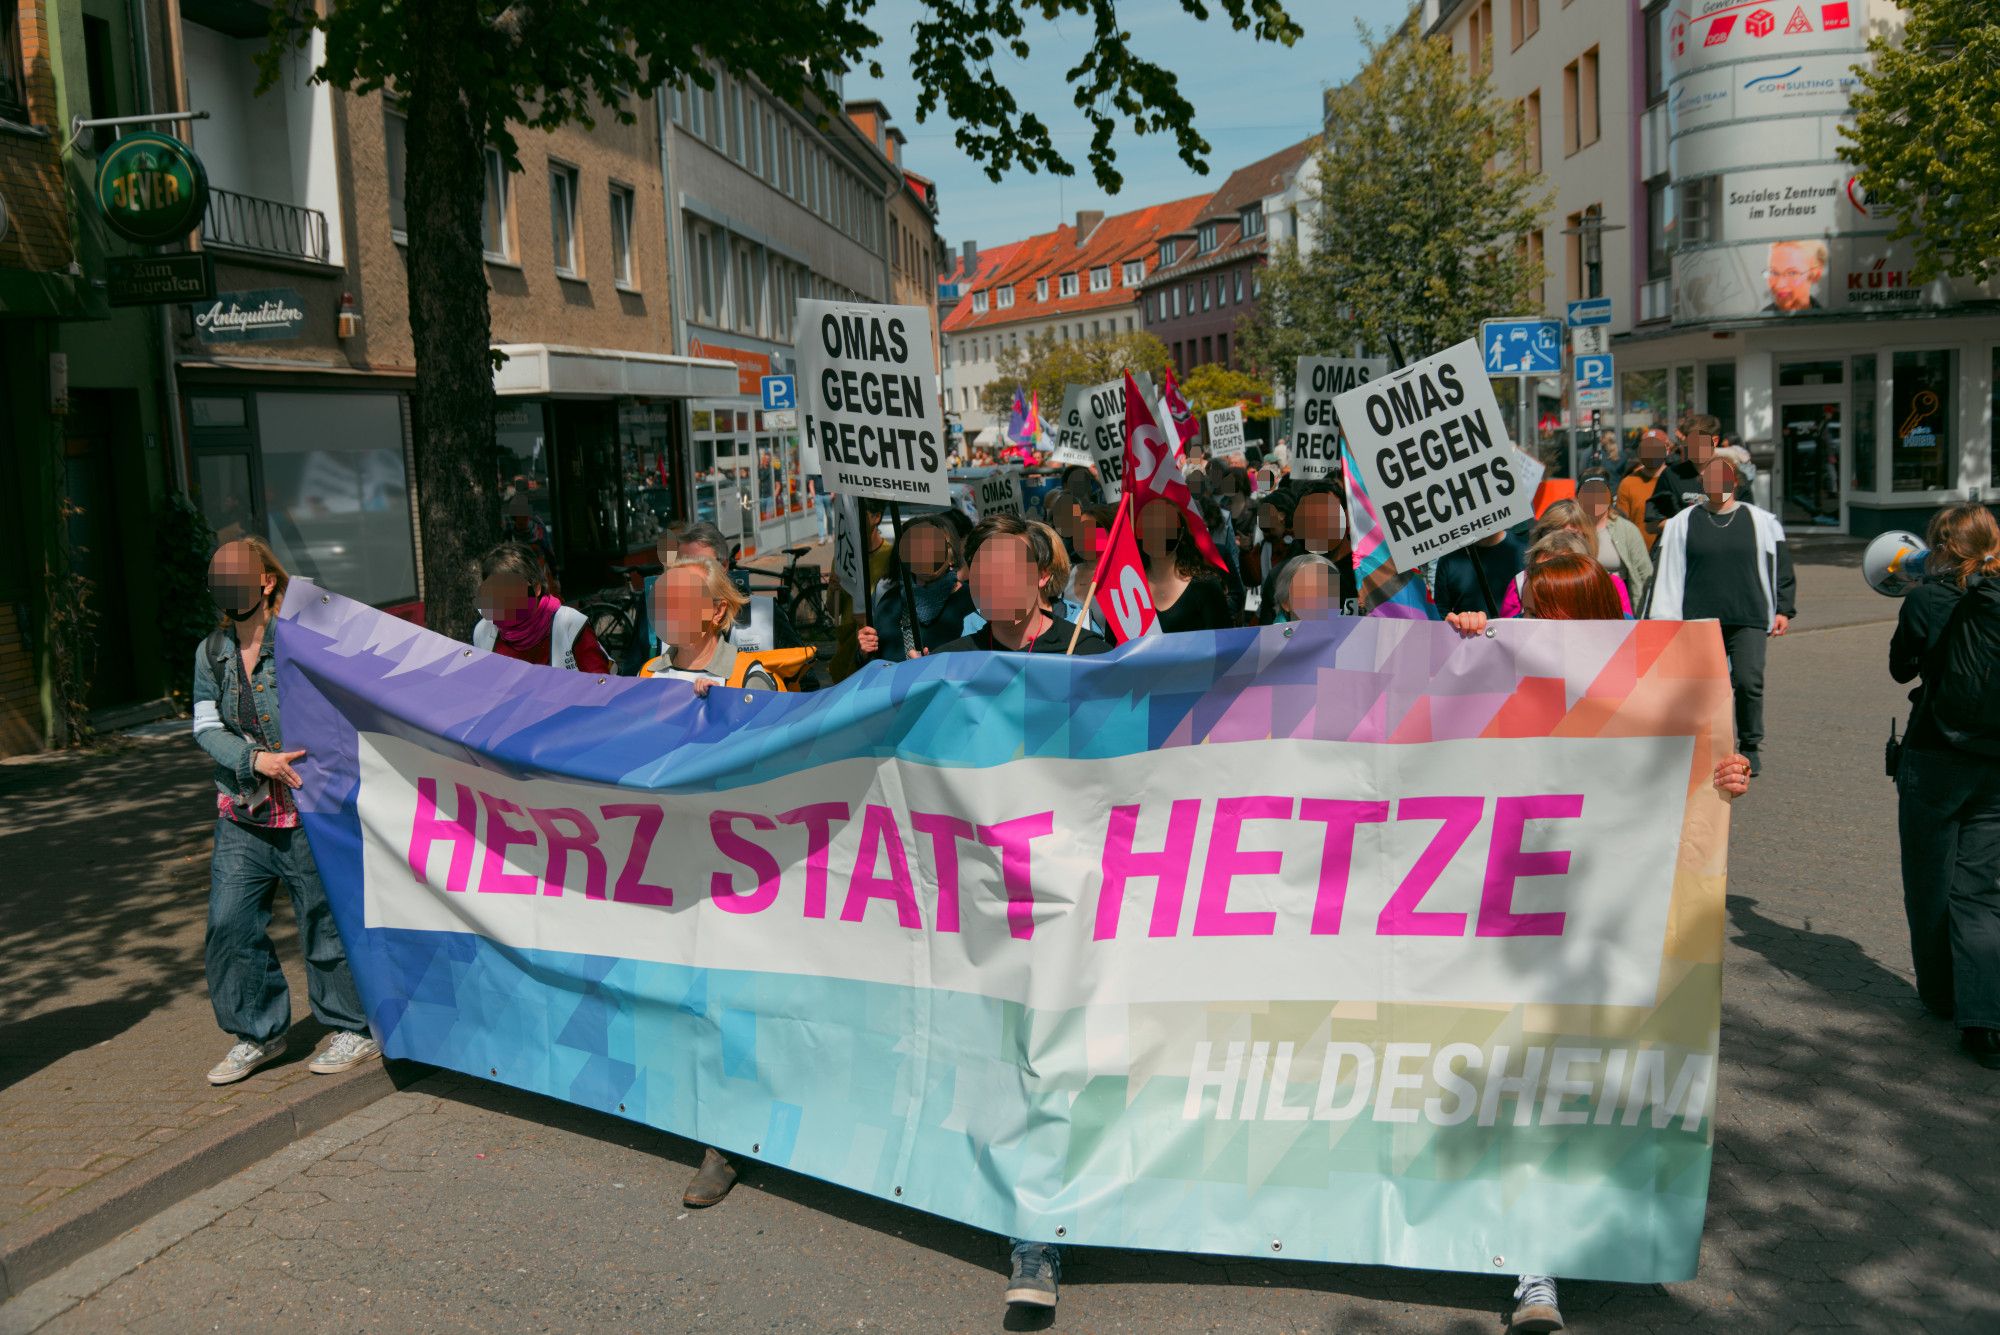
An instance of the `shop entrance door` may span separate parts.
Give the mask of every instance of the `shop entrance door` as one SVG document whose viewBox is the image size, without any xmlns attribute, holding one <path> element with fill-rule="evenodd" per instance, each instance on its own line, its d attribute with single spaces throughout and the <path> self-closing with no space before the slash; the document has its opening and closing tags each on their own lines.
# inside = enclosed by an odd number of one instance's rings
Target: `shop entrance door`
<svg viewBox="0 0 2000 1335">
<path fill-rule="evenodd" d="M 65 514 L 72 572 L 83 580 L 83 602 L 95 620 L 89 638 L 99 649 L 88 658 L 88 704 L 93 710 L 130 702 L 136 694 L 132 657 L 131 608 L 124 578 L 123 534 L 117 506 L 118 461 L 115 435 L 118 423 L 137 421 L 136 397 L 128 391 L 75 391 L 65 426 Z"/>
<path fill-rule="evenodd" d="M 1844 404 L 1838 387 L 1828 390 L 1781 392 L 1777 399 L 1777 485 L 1774 508 L 1787 526 L 1838 528 L 1842 522 L 1844 472 L 1842 419 Z"/>
</svg>

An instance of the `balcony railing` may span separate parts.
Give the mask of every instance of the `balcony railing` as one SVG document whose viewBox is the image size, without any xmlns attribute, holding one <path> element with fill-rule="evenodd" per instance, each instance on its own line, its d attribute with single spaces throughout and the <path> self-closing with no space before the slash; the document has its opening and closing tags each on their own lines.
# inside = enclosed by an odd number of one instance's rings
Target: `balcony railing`
<svg viewBox="0 0 2000 1335">
<path fill-rule="evenodd" d="M 203 242 L 287 258 L 326 263 L 329 255 L 326 216 L 318 210 L 211 187 L 202 227 Z"/>
</svg>

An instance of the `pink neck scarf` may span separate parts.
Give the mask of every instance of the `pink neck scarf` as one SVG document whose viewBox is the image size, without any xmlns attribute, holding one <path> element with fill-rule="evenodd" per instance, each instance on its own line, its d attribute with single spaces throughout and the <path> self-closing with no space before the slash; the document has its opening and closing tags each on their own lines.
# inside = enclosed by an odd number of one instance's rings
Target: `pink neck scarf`
<svg viewBox="0 0 2000 1335">
<path fill-rule="evenodd" d="M 543 642 L 549 637 L 555 615 L 562 605 L 561 601 L 553 595 L 544 593 L 536 604 L 497 624 L 498 637 L 515 650 L 527 650 Z"/>
</svg>

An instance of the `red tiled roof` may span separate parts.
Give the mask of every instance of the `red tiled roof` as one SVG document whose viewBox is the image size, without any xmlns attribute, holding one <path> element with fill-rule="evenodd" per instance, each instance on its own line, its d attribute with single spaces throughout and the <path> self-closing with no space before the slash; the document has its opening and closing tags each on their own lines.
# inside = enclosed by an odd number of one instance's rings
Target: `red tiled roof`
<svg viewBox="0 0 2000 1335">
<path fill-rule="evenodd" d="M 1024 243 L 1017 242 L 980 250 L 976 253 L 974 273 L 967 275 L 962 250 L 952 253 L 952 269 L 940 276 L 940 284 L 958 284 L 962 305 L 967 305 L 963 300 L 977 285 L 988 281 Z"/>
<path fill-rule="evenodd" d="M 1156 267 L 1147 276 L 1145 287 L 1206 271 L 1268 250 L 1268 233 L 1243 238 L 1240 215 L 1243 208 L 1283 189 L 1320 143 L 1319 136 L 1313 136 L 1233 172 L 1201 212 L 1199 222 L 1216 226 L 1216 246 L 1208 252 L 1196 253 L 1191 245 L 1181 250 L 1174 265 Z"/>
<path fill-rule="evenodd" d="M 1201 195 L 1106 217 L 1079 241 L 1075 227 L 1066 225 L 992 252 L 982 252 L 977 279 L 962 288 L 963 296 L 945 323 L 945 331 L 955 333 L 1085 313 L 1134 304 L 1138 299 L 1138 289 L 1123 282 L 1122 265 L 1135 260 L 1151 268 L 1157 263 L 1159 239 L 1188 229 L 1211 197 Z M 975 312 L 970 296 L 975 292 L 989 292 L 1010 285 L 1016 289 L 1013 307 L 1001 308 L 993 298 L 985 312 Z M 1107 291 L 1090 291 L 1089 271 L 1102 265 L 1112 268 L 1112 285 Z M 1075 296 L 1059 297 L 1061 275 L 1076 274 L 1079 288 Z M 1049 299 L 1035 301 L 1035 280 L 1047 279 Z M 989 265 L 990 255 L 1005 251 L 1003 262 Z M 956 272 L 943 281 L 966 281 Z"/>
</svg>

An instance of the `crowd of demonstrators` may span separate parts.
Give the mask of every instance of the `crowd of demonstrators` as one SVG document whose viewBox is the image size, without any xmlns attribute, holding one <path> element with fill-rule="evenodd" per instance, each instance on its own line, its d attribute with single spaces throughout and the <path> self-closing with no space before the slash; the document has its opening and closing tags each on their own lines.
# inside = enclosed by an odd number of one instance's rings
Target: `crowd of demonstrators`
<svg viewBox="0 0 2000 1335">
<path fill-rule="evenodd" d="M 1901 684 L 1916 681 L 1907 729 L 1895 763 L 1904 898 L 1919 999 L 1934 1013 L 1955 1023 L 1965 1052 L 1988 1069 L 2000 1070 L 2000 679 L 2000 527 L 1984 504 L 1962 502 L 1938 512 L 1927 527 L 1929 552 L 1922 580 L 1904 597 L 1889 651 L 1890 675 Z"/>
<path fill-rule="evenodd" d="M 294 799 L 305 748 L 285 749 L 271 626 L 285 596 L 289 576 L 266 541 L 246 536 L 221 546 L 211 558 L 208 582 L 223 620 L 198 648 L 193 669 L 193 737 L 213 761 L 216 807 L 204 957 L 210 1000 L 219 1027 L 236 1041 L 206 1076 L 214 1086 L 238 1082 L 285 1053 L 292 1012 L 289 988 L 268 931 L 276 892 L 283 885 L 291 900 L 304 957 L 310 1010 L 334 1036 L 309 1064 L 313 1073 L 339 1074 L 379 1055 L 380 1048 L 367 1032 L 367 1020 Z"/>
<path fill-rule="evenodd" d="M 1763 694 L 1768 637 L 1784 635 L 1796 614 L 1795 579 L 1783 526 L 1774 514 L 1736 498 L 1736 471 L 1732 461 L 1710 455 L 1701 473 L 1702 503 L 1674 513 L 1662 526 L 1649 617 L 1665 620 L 1716 619 L 1720 624 L 1734 692 L 1738 747 L 1748 757 L 1753 776 L 1762 772 Z"/>
<path fill-rule="evenodd" d="M 1634 603 L 1630 587 L 1624 579 L 1610 571 L 1599 558 L 1600 536 L 1585 507 L 1576 500 L 1562 499 L 1548 504 L 1532 528 L 1522 571 L 1509 584 L 1503 595 L 1500 616 L 1519 617 L 1532 596 L 1526 589 L 1527 576 L 1540 561 L 1559 554 L 1580 554 L 1593 558 L 1606 573 L 1622 615 L 1628 618 L 1633 615 Z"/>
<path fill-rule="evenodd" d="M 547 572 L 534 549 L 509 541 L 489 549 L 480 560 L 476 603 L 481 615 L 471 635 L 475 647 L 520 661 L 599 674 L 612 672 L 612 664 L 595 637 L 583 612 L 564 604 L 552 589 Z"/>
<path fill-rule="evenodd" d="M 1237 624 L 1221 574 L 1204 558 L 1190 530 L 1184 512 L 1170 501 L 1156 497 L 1140 506 L 1136 518 L 1138 544 L 1159 629 L 1167 633 L 1197 630 L 1222 630 Z"/>
<path fill-rule="evenodd" d="M 870 624 L 858 629 L 858 643 L 864 658 L 893 662 L 905 661 L 912 646 L 904 642 L 905 573 L 913 601 L 915 636 L 919 647 L 934 647 L 965 635 L 968 620 L 977 618 L 970 590 L 961 577 L 958 552 L 962 541 L 952 517 L 964 518 L 958 510 L 921 516 L 905 524 L 900 538 L 894 545 L 887 573 L 874 589 Z"/>
</svg>

